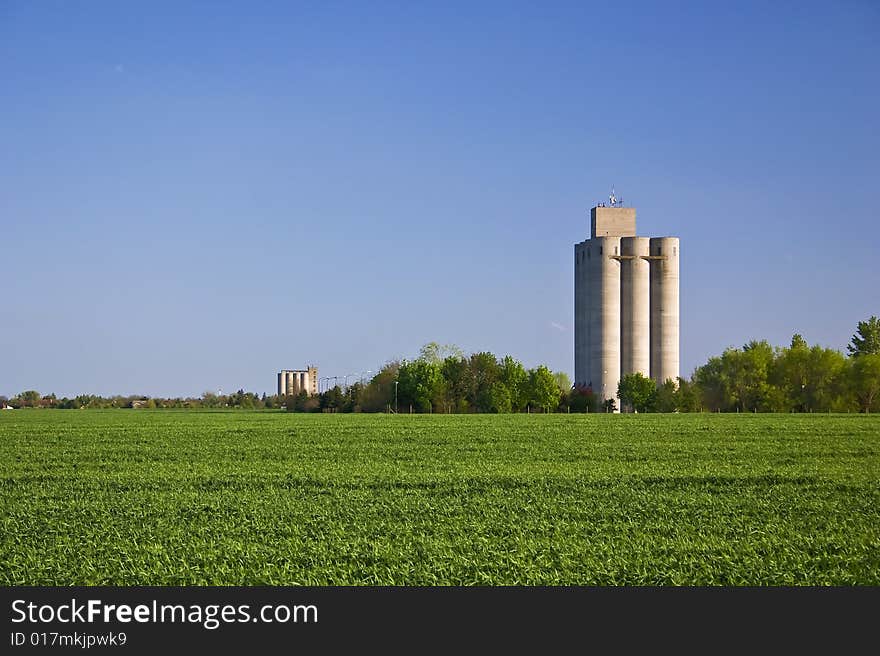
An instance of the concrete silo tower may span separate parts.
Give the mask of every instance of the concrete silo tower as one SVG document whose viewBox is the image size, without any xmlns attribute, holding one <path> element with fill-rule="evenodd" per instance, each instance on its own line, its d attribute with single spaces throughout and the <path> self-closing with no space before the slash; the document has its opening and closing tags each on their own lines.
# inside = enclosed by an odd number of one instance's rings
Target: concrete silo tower
<svg viewBox="0 0 880 656">
<path fill-rule="evenodd" d="M 283 370 L 277 374 L 277 391 L 278 395 L 295 395 L 303 391 L 310 395 L 314 395 L 318 394 L 318 368 L 310 365 L 307 369 L 293 370 Z"/>
<path fill-rule="evenodd" d="M 679 326 L 680 320 L 679 309 L 679 239 L 675 237 L 650 238 L 651 262 L 650 282 L 651 290 L 650 298 L 651 320 L 651 376 L 659 387 L 669 378 L 677 383 L 679 373 Z"/>
<path fill-rule="evenodd" d="M 589 387 L 600 400 L 615 399 L 620 376 L 638 372 L 660 384 L 668 378 L 676 379 L 679 374 L 679 239 L 674 237 L 652 238 L 636 236 L 636 213 L 634 208 L 624 206 L 612 193 L 610 205 L 601 204 L 591 209 L 590 238 L 575 245 L 575 385 Z"/>
<path fill-rule="evenodd" d="M 650 322 L 650 263 L 646 258 L 650 255 L 650 240 L 646 237 L 623 237 L 621 241 L 621 288 L 620 341 L 621 375 L 638 372 L 650 378 L 651 357 Z"/>
<path fill-rule="evenodd" d="M 602 399 L 615 397 L 620 375 L 620 318 L 621 262 L 614 257 L 620 255 L 620 236 L 605 236 L 592 238 L 587 250 L 591 255 L 588 267 L 590 303 L 589 307 L 590 337 L 590 362 L 589 379 L 595 392 L 603 395 Z"/>
</svg>

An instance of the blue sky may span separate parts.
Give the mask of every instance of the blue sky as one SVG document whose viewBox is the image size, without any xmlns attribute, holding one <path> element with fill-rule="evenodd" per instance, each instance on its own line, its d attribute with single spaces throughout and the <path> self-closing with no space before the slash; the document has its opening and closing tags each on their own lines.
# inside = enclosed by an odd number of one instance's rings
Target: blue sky
<svg viewBox="0 0 880 656">
<path fill-rule="evenodd" d="M 682 373 L 688 375 L 709 356 L 758 337 L 782 346 L 798 331 L 810 342 L 843 349 L 859 321 L 880 312 L 878 265 L 880 162 L 880 7 L 874 2 L 646 3 L 14 2 L 0 2 L 0 340 L 0 395 L 34 388 L 44 393 L 198 395 L 207 389 L 273 391 L 276 370 L 318 364 L 321 376 L 373 371 L 389 359 L 415 356 L 424 342 L 454 343 L 573 373 L 573 244 L 587 237 L 589 208 L 615 188 L 638 212 L 639 234 L 681 237 Z"/>
</svg>

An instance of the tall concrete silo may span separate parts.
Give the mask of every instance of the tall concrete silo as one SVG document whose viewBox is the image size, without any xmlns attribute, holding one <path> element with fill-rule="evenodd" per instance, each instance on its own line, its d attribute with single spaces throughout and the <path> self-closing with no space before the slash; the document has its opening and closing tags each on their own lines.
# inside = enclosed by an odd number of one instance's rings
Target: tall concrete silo
<svg viewBox="0 0 880 656">
<path fill-rule="evenodd" d="M 675 237 L 657 237 L 650 239 L 650 307 L 651 360 L 650 374 L 659 387 L 669 378 L 676 382 L 679 375 L 679 323 L 680 317 L 679 294 L 679 239 Z"/>
<path fill-rule="evenodd" d="M 575 324 L 574 328 L 575 336 L 575 384 L 586 387 L 590 381 L 591 372 L 590 359 L 590 296 L 588 268 L 591 261 L 588 257 L 588 240 L 575 245 Z"/>
<path fill-rule="evenodd" d="M 621 376 L 633 373 L 640 373 L 650 378 L 651 357 L 650 322 L 650 264 L 646 258 L 650 256 L 650 240 L 646 237 L 621 237 L 621 282 L 620 337 Z"/>
<path fill-rule="evenodd" d="M 594 237 L 588 244 L 589 264 L 590 344 L 590 383 L 595 394 L 602 400 L 615 398 L 620 375 L 620 314 L 621 284 L 620 273 L 621 265 L 619 259 L 621 238 L 618 236 Z"/>
<path fill-rule="evenodd" d="M 591 387 L 598 400 L 616 399 L 617 385 L 622 374 L 639 372 L 660 384 L 668 378 L 677 379 L 679 372 L 679 239 L 674 237 L 654 238 L 636 237 L 636 214 L 634 208 L 624 207 L 612 194 L 610 207 L 602 203 L 591 209 L 590 238 L 575 245 L 575 384 Z"/>
</svg>

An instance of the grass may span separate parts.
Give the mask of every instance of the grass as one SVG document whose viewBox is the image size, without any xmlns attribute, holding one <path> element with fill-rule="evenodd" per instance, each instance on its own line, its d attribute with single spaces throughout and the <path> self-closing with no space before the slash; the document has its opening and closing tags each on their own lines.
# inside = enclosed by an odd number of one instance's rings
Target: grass
<svg viewBox="0 0 880 656">
<path fill-rule="evenodd" d="M 368 585 L 623 584 L 828 585 L 880 585 L 880 417 L 849 415 L 523 415 L 481 416 L 293 415 L 274 412 L 17 411 L 0 414 L 0 585 Z"/>
</svg>

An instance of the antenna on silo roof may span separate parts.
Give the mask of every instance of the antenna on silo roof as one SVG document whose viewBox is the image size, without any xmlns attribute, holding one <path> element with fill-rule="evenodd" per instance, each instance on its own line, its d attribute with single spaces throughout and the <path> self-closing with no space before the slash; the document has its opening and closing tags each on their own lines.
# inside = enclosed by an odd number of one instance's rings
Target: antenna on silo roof
<svg viewBox="0 0 880 656">
<path fill-rule="evenodd" d="M 614 186 L 612 185 L 611 193 L 609 198 L 611 207 L 622 207 L 624 202 L 622 197 L 618 197 L 615 195 Z"/>
</svg>

